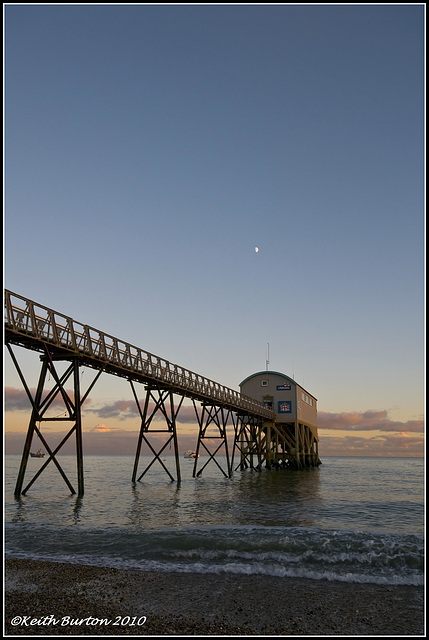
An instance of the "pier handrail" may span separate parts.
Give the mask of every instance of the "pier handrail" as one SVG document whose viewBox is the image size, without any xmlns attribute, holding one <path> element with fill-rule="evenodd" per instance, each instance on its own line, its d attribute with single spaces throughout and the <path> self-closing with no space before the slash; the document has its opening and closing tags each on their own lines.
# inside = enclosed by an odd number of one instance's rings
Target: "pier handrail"
<svg viewBox="0 0 429 640">
<path fill-rule="evenodd" d="M 263 404 L 234 390 L 155 355 L 87 325 L 79 323 L 67 316 L 5 289 L 5 341 L 38 351 L 43 351 L 46 344 L 64 356 L 80 356 L 84 364 L 126 378 L 146 382 L 156 382 L 182 394 L 206 402 L 213 401 L 240 413 L 273 420 L 275 416 L 274 412 Z"/>
</svg>

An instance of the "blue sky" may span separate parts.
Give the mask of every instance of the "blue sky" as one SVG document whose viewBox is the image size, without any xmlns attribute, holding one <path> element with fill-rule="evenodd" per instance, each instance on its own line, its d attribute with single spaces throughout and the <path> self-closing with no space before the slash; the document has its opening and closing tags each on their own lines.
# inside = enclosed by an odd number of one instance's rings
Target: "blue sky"
<svg viewBox="0 0 429 640">
<path fill-rule="evenodd" d="M 424 6 L 417 5 L 6 5 L 5 10 L 5 287 L 235 389 L 248 375 L 265 368 L 266 344 L 270 343 L 270 368 L 294 377 L 315 396 L 328 432 L 330 415 L 339 435 L 347 435 L 348 416 L 384 415 L 387 425 L 423 421 L 424 240 L 424 98 L 423 89 Z M 97 386 L 94 397 L 99 404 L 126 398 L 117 380 L 106 379 Z M 18 387 L 11 363 L 6 361 L 7 385 Z M 344 433 L 337 424 L 343 414 Z"/>
</svg>

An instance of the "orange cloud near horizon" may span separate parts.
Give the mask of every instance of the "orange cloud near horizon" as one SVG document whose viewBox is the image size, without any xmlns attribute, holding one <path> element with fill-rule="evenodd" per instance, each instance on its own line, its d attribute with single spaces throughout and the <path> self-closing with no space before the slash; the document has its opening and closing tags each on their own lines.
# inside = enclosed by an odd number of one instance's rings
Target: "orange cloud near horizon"
<svg viewBox="0 0 429 640">
<path fill-rule="evenodd" d="M 424 429 L 424 423 L 423 419 L 415 420 L 410 420 L 406 422 L 393 421 L 389 418 L 387 410 L 375 411 L 369 410 L 362 412 L 348 412 L 336 413 L 319 411 L 317 416 L 318 424 L 318 429 L 323 429 L 347 431 L 385 431 L 396 432 L 394 431 L 423 433 Z"/>
<path fill-rule="evenodd" d="M 90 433 L 103 433 L 120 432 L 121 430 L 117 428 L 114 428 L 108 427 L 104 424 L 99 424 L 93 428 L 88 431 Z M 85 428 L 83 431 L 86 432 Z"/>
<path fill-rule="evenodd" d="M 424 441 L 423 434 L 396 433 L 379 433 L 369 436 L 357 434 L 338 433 L 333 436 L 323 430 L 319 434 L 319 454 L 323 461 L 323 457 L 336 456 L 397 457 L 424 457 Z M 138 431 L 112 428 L 102 424 L 83 432 L 84 455 L 135 455 L 138 438 Z M 7 454 L 22 454 L 26 433 L 9 431 L 5 435 L 5 449 Z M 195 449 L 197 445 L 198 432 L 194 425 L 188 425 L 189 429 L 193 426 L 193 433 L 185 432 L 179 428 L 178 432 L 179 450 L 183 453 L 189 449 Z M 166 443 L 169 433 L 153 433 L 149 431 L 146 435 L 157 451 Z M 59 444 L 64 436 L 64 432 L 51 432 L 45 435 L 49 445 L 53 449 Z M 72 435 L 59 453 L 66 454 L 75 454 L 75 449 L 74 439 Z M 36 435 L 33 440 L 33 447 L 38 448 L 40 444 Z M 174 448 L 164 450 L 163 455 L 174 454 Z M 145 445 L 142 453 L 151 453 Z"/>
<path fill-rule="evenodd" d="M 391 420 L 387 410 L 368 410 L 360 412 L 337 412 L 318 411 L 319 451 L 321 456 L 339 455 L 402 456 L 422 457 L 424 453 L 424 420 L 420 419 L 403 422 Z M 86 453 L 97 454 L 134 454 L 140 426 L 140 419 L 135 401 L 120 400 L 97 408 L 87 408 L 86 403 L 83 408 L 84 446 Z M 7 453 L 21 453 L 31 409 L 29 398 L 24 390 L 6 387 L 5 391 L 6 409 L 5 447 Z M 183 443 L 184 450 L 197 447 L 198 425 L 194 407 L 185 405 L 181 409 L 177 418 L 179 443 Z M 52 422 L 43 424 L 43 431 L 59 443 L 64 435 L 64 429 L 60 434 L 61 427 Z M 73 436 L 62 453 L 74 452 Z M 125 428 L 107 425 L 103 420 L 121 422 Z M 95 419 L 101 420 L 96 426 L 89 428 L 85 426 L 90 420 L 94 425 Z M 156 417 L 157 425 L 164 418 L 160 413 Z M 158 440 L 162 439 L 165 435 L 158 435 Z"/>
</svg>

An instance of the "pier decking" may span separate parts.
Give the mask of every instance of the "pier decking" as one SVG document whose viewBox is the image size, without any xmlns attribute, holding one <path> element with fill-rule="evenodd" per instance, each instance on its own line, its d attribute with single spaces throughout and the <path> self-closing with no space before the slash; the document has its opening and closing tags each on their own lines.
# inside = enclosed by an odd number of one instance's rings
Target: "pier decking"
<svg viewBox="0 0 429 640">
<path fill-rule="evenodd" d="M 160 457 L 168 444 L 174 444 L 177 480 L 181 481 L 177 435 L 177 416 L 186 397 L 193 403 L 198 428 L 197 451 L 204 450 L 209 454 L 208 462 L 198 471 L 198 457 L 195 458 L 194 475 L 199 475 L 211 460 L 229 478 L 238 467 L 260 468 L 262 464 L 291 464 L 299 467 L 319 463 L 314 447 L 317 437 L 305 445 L 311 449 L 311 456 L 302 463 L 296 452 L 300 444 L 276 422 L 276 414 L 272 408 L 259 401 L 170 362 L 146 351 L 10 291 L 5 291 L 5 343 L 28 397 L 32 410 L 15 491 L 16 496 L 26 492 L 52 460 L 71 492 L 75 490 L 63 470 L 56 456 L 67 440 L 74 434 L 76 443 L 78 494 L 84 494 L 82 423 L 82 406 L 102 373 L 118 376 L 129 381 L 141 420 L 132 480 L 140 480 L 151 465 L 138 476 L 138 468 L 142 444 L 146 442 L 154 457 L 152 462 L 159 461 L 170 478 L 174 479 Z M 60 420 L 47 416 L 48 409 L 60 395 L 64 403 L 66 416 L 60 419 L 74 424 L 60 444 L 53 451 L 37 424 L 45 420 Z M 33 397 L 12 346 L 17 346 L 40 353 L 41 366 L 37 390 Z M 36 433 L 48 453 L 47 459 L 28 485 L 24 487 L 24 478 L 33 437 Z M 81 366 L 95 370 L 95 377 L 86 390 L 82 391 L 79 371 Z M 216 428 L 219 445 L 213 453 L 205 444 L 209 425 Z M 167 440 L 160 450 L 155 450 L 148 438 L 148 433 L 165 432 Z M 153 429 L 154 416 L 164 416 L 165 429 Z M 234 441 L 232 455 L 230 455 L 227 429 L 232 425 Z M 138 384 L 144 385 L 145 399 L 140 402 L 136 388 Z M 45 388 L 48 375 L 56 382 L 47 394 Z M 56 366 L 59 361 L 67 364 L 66 372 L 60 373 Z M 65 386 L 69 380 L 73 380 L 73 393 L 67 392 Z M 221 450 L 224 454 L 224 464 L 220 465 L 217 455 Z M 234 453 L 239 453 L 240 461 L 234 469 Z"/>
</svg>

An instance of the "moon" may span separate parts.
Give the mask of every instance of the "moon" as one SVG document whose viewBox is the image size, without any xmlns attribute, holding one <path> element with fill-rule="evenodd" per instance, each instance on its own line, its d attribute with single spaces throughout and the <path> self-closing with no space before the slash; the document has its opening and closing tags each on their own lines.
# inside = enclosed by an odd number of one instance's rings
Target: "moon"
<svg viewBox="0 0 429 640">
<path fill-rule="evenodd" d="M 255 253 L 259 252 L 259 248 L 257 247 L 255 247 Z"/>
</svg>

